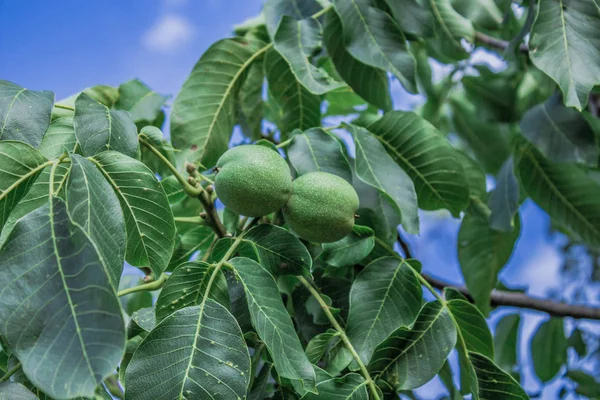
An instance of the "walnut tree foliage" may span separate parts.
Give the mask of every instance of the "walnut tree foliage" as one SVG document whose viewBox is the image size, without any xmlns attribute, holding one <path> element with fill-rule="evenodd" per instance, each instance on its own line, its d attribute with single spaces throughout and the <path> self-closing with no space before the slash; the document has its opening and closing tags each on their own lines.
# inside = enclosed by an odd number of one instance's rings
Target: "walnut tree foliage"
<svg viewBox="0 0 600 400">
<path fill-rule="evenodd" d="M 215 42 L 199 59 L 169 108 L 168 99 L 136 79 L 115 87 L 95 86 L 58 102 L 51 91 L 29 90 L 7 80 L 0 83 L 0 398 L 21 399 L 367 399 L 418 398 L 413 391 L 438 376 L 452 399 L 526 399 L 537 396 L 521 388 L 522 369 L 518 362 L 520 314 L 514 307 L 490 332 L 486 319 L 498 306 L 509 305 L 550 313 L 527 345 L 534 372 L 542 384 L 561 379 L 560 396 L 600 397 L 600 382 L 584 365 L 597 354 L 597 334 L 572 326 L 575 318 L 600 319 L 597 309 L 534 299 L 502 285 L 497 279 L 527 223 L 518 209 L 529 198 L 545 211 L 569 243 L 597 256 L 600 245 L 600 120 L 600 3 L 596 0 L 532 0 L 526 3 L 497 0 L 266 0 L 261 15 L 235 27 L 235 36 Z M 335 243 L 306 243 L 289 230 L 281 212 L 250 220 L 221 207 L 213 186 L 216 160 L 231 146 L 236 129 L 246 142 L 279 150 L 297 177 L 317 170 L 332 173 L 352 183 L 361 201 L 352 233 Z M 466 289 L 441 284 L 425 274 L 398 232 L 419 239 L 421 211 L 438 211 L 462 221 L 456 245 Z M 400 111 L 392 100 L 391 91 L 421 95 L 413 111 Z M 502 60 L 502 68 L 493 69 L 478 61 L 482 53 Z M 123 273 L 125 263 L 142 270 L 144 278 L 138 282 Z M 488 192 L 486 178 L 496 182 Z"/>
</svg>

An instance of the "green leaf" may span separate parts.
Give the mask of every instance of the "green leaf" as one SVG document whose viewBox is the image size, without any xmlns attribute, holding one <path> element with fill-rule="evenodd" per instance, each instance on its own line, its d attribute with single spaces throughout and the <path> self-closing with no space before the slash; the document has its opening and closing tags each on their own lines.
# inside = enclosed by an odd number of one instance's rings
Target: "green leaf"
<svg viewBox="0 0 600 400">
<path fill-rule="evenodd" d="M 163 147 L 164 136 L 161 130 L 154 126 L 144 126 L 140 131 L 139 135 L 145 140 L 155 147 L 159 148 Z"/>
<path fill-rule="evenodd" d="M 239 89 L 250 66 L 270 47 L 259 41 L 240 38 L 220 40 L 211 46 L 202 56 L 193 69 L 174 102 L 171 117 L 171 134 L 175 147 L 183 151 L 182 157 L 191 162 L 198 162 L 206 168 L 213 167 L 221 155 L 227 150 L 229 141 L 236 119 L 236 100 Z"/>
<path fill-rule="evenodd" d="M 449 394 L 449 400 L 463 400 L 464 398 L 460 392 L 460 391 L 456 386 L 453 379 L 454 375 L 449 362 L 447 360 L 443 365 L 438 374 L 439 374 L 440 379 L 446 388 Z"/>
<path fill-rule="evenodd" d="M 94 100 L 110 108 L 113 107 L 118 98 L 118 89 L 107 85 L 97 85 L 85 89 L 65 99 L 57 101 L 58 104 L 74 107 L 76 99 L 81 93 L 85 93 Z M 59 109 L 55 108 L 52 113 L 53 120 L 55 118 L 67 116 L 73 116 L 73 111 L 71 110 Z"/>
<path fill-rule="evenodd" d="M 479 396 L 481 399 L 498 400 L 504 400 L 508 398 L 515 399 L 528 400 L 529 396 L 511 376 L 502 370 L 489 359 L 483 355 L 473 352 L 469 352 L 469 356 L 475 369 L 479 386 Z"/>
<path fill-rule="evenodd" d="M 394 18 L 404 32 L 413 36 L 426 38 L 435 36 L 435 28 L 433 16 L 430 10 L 426 8 L 417 0 L 385 0 Z"/>
<path fill-rule="evenodd" d="M 599 155 L 594 132 L 582 114 L 572 108 L 565 107 L 558 95 L 554 95 L 547 101 L 534 107 L 525 113 L 521 121 L 520 126 L 523 135 L 547 158 L 551 161 L 559 163 L 585 163 L 593 165 L 597 164 Z"/>
<path fill-rule="evenodd" d="M 117 288 L 123 269 L 125 254 L 126 238 L 125 221 L 118 198 L 108 183 L 92 162 L 76 154 L 71 154 L 71 161 L 72 165 L 67 187 L 67 209 L 72 222 L 80 227 L 95 244 L 103 265 L 107 268 L 108 274 L 114 287 Z"/>
<path fill-rule="evenodd" d="M 216 400 L 239 399 L 245 397 L 248 388 L 250 373 L 250 357 L 239 326 L 234 318 L 225 307 L 210 299 L 205 298 L 200 305 L 184 308 L 175 312 L 156 326 L 138 347 L 126 371 L 126 400 L 158 398 L 175 399 L 186 398 L 190 399 L 209 398 Z"/>
<path fill-rule="evenodd" d="M 275 281 L 272 275 L 258 263 L 246 258 L 234 258 L 230 262 L 234 269 L 236 275 L 243 284 L 253 325 L 259 336 L 265 344 L 280 376 L 286 378 L 300 382 L 302 389 L 301 396 L 309 392 L 316 393 L 316 379 L 314 370 L 302 348 L 291 319 L 284 306 Z"/>
<path fill-rule="evenodd" d="M 267 389 L 271 375 L 271 371 L 273 367 L 273 363 L 264 363 L 258 375 L 254 381 L 250 392 L 247 397 L 248 400 L 265 400 L 267 393 Z"/>
<path fill-rule="evenodd" d="M 420 207 L 426 210 L 435 210 L 441 208 L 446 208 L 455 216 L 467 206 L 469 194 L 469 188 L 464 175 L 464 171 L 460 162 L 456 156 L 456 151 L 434 126 L 413 112 L 392 111 L 387 113 L 376 122 L 368 126 L 368 130 L 374 134 L 381 142 L 387 151 L 399 165 L 413 179 Z"/>
<path fill-rule="evenodd" d="M 485 29 L 493 30 L 499 28 L 503 22 L 503 14 L 496 3 L 492 0 L 451 0 L 451 6 L 461 15 L 474 24 Z"/>
<path fill-rule="evenodd" d="M 414 185 L 408 175 L 399 167 L 372 133 L 362 127 L 347 125 L 353 136 L 356 150 L 355 169 L 357 176 L 363 181 L 376 188 L 385 197 L 394 203 L 398 212 L 402 217 L 402 223 L 406 231 L 410 233 L 418 233 L 419 227 L 417 196 Z"/>
<path fill-rule="evenodd" d="M 484 317 L 477 308 L 466 300 L 458 299 L 454 299 L 447 302 L 448 307 L 453 316 L 456 321 L 464 339 L 468 350 L 480 353 L 490 358 L 494 358 L 494 345 L 491 333 Z"/>
<path fill-rule="evenodd" d="M 265 78 L 264 63 L 264 57 L 260 57 L 251 65 L 238 93 L 237 104 L 238 102 L 238 122 L 244 135 L 253 140 L 258 140 L 262 138 L 262 121 L 264 104 L 263 103 L 263 86 Z"/>
<path fill-rule="evenodd" d="M 512 232 L 502 232 L 491 229 L 487 221 L 473 215 L 466 215 L 463 219 L 458 235 L 458 255 L 463 276 L 468 289 L 475 300 L 477 306 L 484 316 L 489 314 L 490 308 L 490 296 L 497 283 L 497 275 L 507 262 L 512 252 L 516 240 L 520 233 L 520 224 L 518 220 Z"/>
<path fill-rule="evenodd" d="M 509 314 L 502 317 L 498 322 L 495 329 L 494 340 L 494 349 L 495 347 L 494 361 L 502 370 L 507 371 L 516 378 L 518 379 L 518 372 L 516 372 L 517 360 L 518 333 L 520 321 L 520 316 L 517 314 Z"/>
<path fill-rule="evenodd" d="M 318 394 L 314 394 L 310 393 L 302 397 L 302 400 L 328 400 L 332 399 L 347 400 L 368 400 L 369 396 L 367 392 L 367 383 L 363 376 L 356 373 L 350 373 L 338 378 L 335 378 L 323 371 L 322 373 L 326 379 L 320 380 L 317 385 Z"/>
<path fill-rule="evenodd" d="M 346 329 L 350 341 L 365 364 L 369 362 L 375 348 L 393 332 L 400 327 L 411 327 L 417 318 L 421 304 L 422 290 L 412 268 L 407 261 L 394 257 L 383 257 L 372 262 L 358 275 L 353 284 L 350 294 L 350 309 Z"/>
<path fill-rule="evenodd" d="M 430 10 L 434 17 L 434 25 L 436 28 L 436 34 L 439 39 L 438 49 L 442 51 L 444 55 L 453 59 L 457 59 L 466 58 L 468 55 L 462 46 L 461 39 L 465 39 L 470 42 L 474 42 L 475 32 L 471 22 L 458 13 L 452 6 L 451 0 L 427 0 L 425 3 L 426 7 Z"/>
<path fill-rule="evenodd" d="M 478 162 L 474 160 L 459 149 L 456 154 L 463 168 L 466 180 L 469 186 L 470 197 L 475 197 L 483 201 L 487 196 L 487 182 L 485 173 Z"/>
<path fill-rule="evenodd" d="M 86 94 L 82 93 L 75 102 L 74 126 L 76 139 L 80 145 L 81 151 L 84 156 L 92 156 L 107 150 L 114 150 L 134 158 L 138 149 L 138 145 L 137 130 L 131 118 L 127 112 L 120 110 L 111 110 L 106 106 L 95 101 Z"/>
<path fill-rule="evenodd" d="M 304 275 L 310 272 L 312 265 L 312 259 L 307 249 L 297 237 L 286 230 L 278 226 L 267 224 L 260 224 L 249 231 L 244 237 L 243 241 L 247 243 L 251 243 L 255 249 L 260 264 L 272 275 L 276 277 L 282 275 Z"/>
<path fill-rule="evenodd" d="M 76 144 L 73 117 L 69 116 L 70 117 L 61 117 L 53 120 L 50 125 L 43 138 L 39 147 L 39 151 L 46 157 L 50 159 L 59 157 L 61 155 L 65 152 L 73 152 Z"/>
<path fill-rule="evenodd" d="M 212 228 L 205 226 L 198 226 L 182 234 L 178 240 L 168 266 L 167 271 L 172 271 L 181 264 L 190 260 L 190 258 L 199 250 L 203 255 L 209 248 L 216 236 Z"/>
<path fill-rule="evenodd" d="M 566 372 L 566 376 L 577 384 L 575 391 L 578 395 L 584 396 L 588 398 L 597 398 L 600 394 L 600 384 L 595 378 L 588 374 L 582 371 L 578 370 L 570 370 Z"/>
<path fill-rule="evenodd" d="M 142 163 L 117 152 L 110 151 L 96 155 L 93 160 L 113 188 L 121 204 L 126 223 L 127 243 L 125 259 L 129 264 L 142 268 L 148 268 L 156 279 L 166 269 L 173 251 L 175 242 L 175 226 L 172 212 L 165 193 L 162 187 L 152 172 Z"/>
<path fill-rule="evenodd" d="M 464 140 L 486 172 L 493 174 L 497 173 L 511 152 L 509 139 L 511 132 L 510 126 L 506 124 L 487 121 L 481 118 L 481 112 L 476 103 L 469 101 L 462 97 L 454 96 L 450 98 L 453 114 L 452 121 L 456 132 L 460 138 Z"/>
<path fill-rule="evenodd" d="M 535 372 L 542 382 L 547 382 L 553 379 L 567 361 L 567 340 L 564 329 L 564 323 L 562 318 L 550 318 L 539 326 L 531 341 L 531 355 Z"/>
<path fill-rule="evenodd" d="M 337 72 L 350 87 L 361 97 L 378 108 L 388 112 L 392 107 L 391 98 L 389 88 L 389 80 L 385 71 L 371 66 L 360 61 L 352 56 L 346 49 L 344 45 L 343 36 L 339 33 L 343 30 L 340 19 L 336 12 L 330 12 L 326 14 L 324 36 L 324 41 L 325 45 Z"/>
<path fill-rule="evenodd" d="M 552 164 L 537 151 L 530 146 L 523 154 L 518 165 L 519 176 L 523 189 L 540 207 L 546 211 L 555 222 L 569 229 L 588 243 L 594 246 L 600 245 L 600 186 L 576 166 L 567 164 Z"/>
<path fill-rule="evenodd" d="M 336 339 L 339 340 L 339 334 L 336 330 L 332 329 L 328 329 L 327 331 L 317 335 L 312 338 L 308 343 L 306 347 L 305 352 L 309 360 L 313 364 L 317 364 L 323 357 L 329 348 Z"/>
<path fill-rule="evenodd" d="M 40 152 L 29 145 L 21 142 L 13 141 L 2 141 L 0 144 L 0 229 L 1 231 L 8 219 L 11 212 L 29 191 L 41 172 L 48 164 L 47 160 Z"/>
<path fill-rule="evenodd" d="M 536 18 L 532 28 L 529 42 L 530 56 L 533 63 L 553 79 L 560 87 L 563 93 L 563 102 L 569 107 L 574 107 L 581 111 L 587 105 L 588 95 L 594 85 L 600 84 L 600 65 L 597 61 L 600 57 L 600 33 L 596 28 L 600 23 L 600 9 L 595 1 L 577 0 L 567 2 L 563 0 L 553 1 L 546 0 L 539 3 Z"/>
<path fill-rule="evenodd" d="M 423 385 L 433 378 L 441 368 L 456 343 L 457 337 L 456 329 L 446 308 L 438 301 L 426 303 L 422 308 L 414 325 L 411 330 L 402 327 L 394 331 L 387 339 L 377 346 L 371 362 L 368 366 L 368 370 L 372 375 L 381 376 L 398 391 L 414 389 Z"/>
<path fill-rule="evenodd" d="M 118 89 L 119 96 L 114 106 L 115 109 L 128 111 L 133 121 L 140 127 L 143 125 L 150 124 L 158 118 L 166 102 L 168 97 L 159 94 L 153 91 L 146 85 L 138 79 L 133 79 L 120 85 Z"/>
<path fill-rule="evenodd" d="M 152 306 L 147 308 L 143 308 L 133 313 L 131 318 L 133 322 L 135 322 L 143 331 L 150 332 L 154 329 L 157 323 L 155 315 L 155 310 Z"/>
<path fill-rule="evenodd" d="M 491 215 L 489 221 L 490 228 L 505 232 L 511 232 L 514 228 L 514 218 L 519 208 L 520 192 L 519 184 L 514 172 L 514 165 L 513 156 L 510 156 L 505 162 L 496 178 L 496 186 L 490 195 L 488 204 L 491 211 Z"/>
<path fill-rule="evenodd" d="M 344 238 L 336 242 L 323 244 L 323 251 L 320 255 L 320 258 L 329 265 L 336 267 L 342 267 L 357 264 L 368 256 L 373 249 L 375 244 L 374 233 L 371 228 L 358 225 L 355 225 L 351 233 Z"/>
<path fill-rule="evenodd" d="M 272 39 L 275 35 L 278 27 L 283 16 L 288 16 L 292 17 L 296 20 L 301 20 L 309 17 L 322 9 L 321 5 L 316 0 L 267 0 L 264 4 L 263 11 L 265 19 L 265 23 L 269 34 Z"/>
<path fill-rule="evenodd" d="M 160 293 L 156 302 L 156 317 L 159 322 L 178 310 L 184 308 L 191 306 L 200 305 L 206 292 L 206 287 L 214 270 L 214 267 L 204 262 L 199 262 L 193 261 L 184 263 L 178 266 L 169 277 Z M 217 302 L 226 308 L 229 308 L 229 296 L 227 288 L 227 282 L 223 273 L 219 273 L 217 277 L 212 284 L 209 295 L 211 299 Z"/>
<path fill-rule="evenodd" d="M 288 63 L 292 72 L 298 81 L 309 91 L 314 94 L 321 95 L 344 86 L 344 83 L 336 81 L 326 73 L 326 71 L 317 67 L 310 62 L 310 57 L 321 47 L 322 31 L 322 27 L 318 20 L 313 18 L 304 19 L 299 21 L 289 16 L 283 16 L 281 20 L 274 38 L 274 47 Z"/>
<path fill-rule="evenodd" d="M 57 398 L 70 398 L 80 396 L 92 397 L 97 385 L 114 371 L 122 356 L 125 346 L 125 328 L 118 299 L 95 247 L 81 229 L 69 221 L 65 204 L 60 199 L 56 199 L 19 220 L 0 253 L 0 285 L 3 289 L 0 298 L 0 335 L 6 340 L 16 356 L 22 363 L 25 374 L 30 381 L 50 396 Z"/>
<path fill-rule="evenodd" d="M 284 136 L 287 135 L 295 129 L 305 130 L 312 127 L 320 126 L 321 122 L 321 111 L 320 107 L 321 103 L 319 96 L 312 94 L 297 81 L 285 59 L 279 55 L 278 51 L 272 50 L 267 53 L 265 60 L 265 69 L 268 82 L 269 96 L 280 109 L 280 113 L 274 121 Z"/>
<path fill-rule="evenodd" d="M 47 91 L 32 91 L 5 80 L 0 80 L 0 130 L 0 140 L 17 140 L 28 144 L 36 148 L 39 146 L 46 131 L 50 123 L 51 113 L 54 100 L 54 93 Z"/>
<path fill-rule="evenodd" d="M 581 329 L 575 328 L 569 337 L 568 342 L 569 347 L 571 347 L 576 351 L 580 358 L 585 357 L 587 353 L 587 345 L 585 341 Z"/>
<path fill-rule="evenodd" d="M 321 128 L 312 128 L 301 133 L 297 133 L 293 136 L 292 141 L 287 150 L 288 157 L 290 162 L 299 176 L 306 174 L 306 173 L 319 171 L 326 172 L 339 176 L 351 183 L 352 177 L 350 166 L 342 147 L 341 143 L 331 134 Z"/>
<path fill-rule="evenodd" d="M 340 18 L 343 28 L 343 36 L 346 49 L 352 56 L 363 63 L 392 73 L 410 93 L 416 93 L 416 63 L 406 44 L 406 39 L 400 28 L 393 18 L 382 10 L 373 7 L 370 0 L 334 0 L 333 3 L 336 11 Z"/>
<path fill-rule="evenodd" d="M 12 399 L 27 400 L 38 400 L 38 397 L 37 397 L 23 385 L 21 383 L 9 382 L 4 382 L 0 384 L 0 399 L 4 399 L 8 400 Z"/>
<path fill-rule="evenodd" d="M 144 308 L 148 308 L 152 307 L 153 303 L 153 295 L 149 292 L 137 292 L 127 296 L 125 308 L 125 312 L 129 315 L 131 315 L 137 311 Z"/>
</svg>

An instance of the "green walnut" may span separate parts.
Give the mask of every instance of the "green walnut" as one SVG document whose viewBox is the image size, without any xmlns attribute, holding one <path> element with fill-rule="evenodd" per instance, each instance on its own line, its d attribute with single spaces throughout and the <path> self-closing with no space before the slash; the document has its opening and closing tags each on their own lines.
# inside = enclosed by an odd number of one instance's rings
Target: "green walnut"
<svg viewBox="0 0 600 400">
<path fill-rule="evenodd" d="M 291 172 L 286 162 L 276 151 L 260 145 L 242 145 L 230 149 L 221 156 L 217 163 L 216 168 L 215 190 L 218 197 L 227 208 L 240 215 L 251 217 L 258 217 L 270 214 L 282 208 L 290 197 L 292 190 L 292 181 Z"/>
<path fill-rule="evenodd" d="M 292 194 L 289 200 L 283 208 L 283 214 L 290 228 L 300 237 L 311 242 L 324 243 L 337 241 L 349 234 L 353 230 L 355 214 L 359 206 L 359 198 L 353 187 L 345 180 L 335 175 L 323 172 L 313 172 L 301 176 L 294 181 Z"/>
</svg>

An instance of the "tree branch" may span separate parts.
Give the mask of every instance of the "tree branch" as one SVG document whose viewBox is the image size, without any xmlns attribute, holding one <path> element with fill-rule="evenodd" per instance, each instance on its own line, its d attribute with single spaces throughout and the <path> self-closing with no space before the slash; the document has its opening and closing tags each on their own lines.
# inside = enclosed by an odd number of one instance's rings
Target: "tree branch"
<svg viewBox="0 0 600 400">
<path fill-rule="evenodd" d="M 491 294 L 491 304 L 493 307 L 506 306 L 510 306 L 529 309 L 546 313 L 553 316 L 560 317 L 569 317 L 577 319 L 583 319 L 600 320 L 600 308 L 556 302 L 551 300 L 542 299 L 530 296 L 523 293 L 494 290 Z M 452 288 L 459 291 L 472 302 L 474 302 L 473 298 L 466 287 L 449 283 L 426 274 L 422 274 L 423 278 L 435 288 L 439 290 L 446 288 Z M 406 258 L 413 258 L 408 246 L 399 233 L 397 239 L 404 252 Z"/>
<path fill-rule="evenodd" d="M 509 46 L 510 42 L 495 38 L 480 32 L 475 32 L 475 41 L 482 44 L 495 48 L 502 50 L 506 50 Z M 528 46 L 523 43 L 519 47 L 519 52 L 526 54 L 529 52 Z"/>
</svg>

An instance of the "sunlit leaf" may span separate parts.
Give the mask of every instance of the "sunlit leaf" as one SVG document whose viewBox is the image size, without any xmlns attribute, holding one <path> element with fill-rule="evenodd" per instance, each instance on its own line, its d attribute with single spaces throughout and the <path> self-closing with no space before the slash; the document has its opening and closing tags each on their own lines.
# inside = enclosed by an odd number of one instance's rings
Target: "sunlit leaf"
<svg viewBox="0 0 600 400">
<path fill-rule="evenodd" d="M 39 146 L 46 131 L 50 123 L 51 113 L 54 100 L 54 93 L 47 91 L 32 91 L 5 80 L 0 80 L 0 140 L 17 140 L 28 144 L 36 148 Z"/>
<path fill-rule="evenodd" d="M 336 242 L 323 244 L 323 252 L 319 255 L 327 264 L 335 267 L 339 267 L 357 264 L 368 256 L 373 249 L 375 243 L 373 230 L 367 227 L 355 225 L 351 233 L 344 238 Z"/>
<path fill-rule="evenodd" d="M 153 91 L 146 85 L 138 79 L 134 79 L 120 85 L 118 89 L 119 97 L 114 105 L 114 109 L 125 110 L 129 112 L 134 122 L 139 125 L 150 124 L 157 119 L 161 111 L 167 100 L 167 96 L 161 95 Z"/>
<path fill-rule="evenodd" d="M 125 259 L 130 265 L 148 269 L 156 279 L 166 269 L 173 251 L 175 239 L 175 226 L 172 212 L 163 189 L 153 173 L 142 163 L 117 152 L 104 152 L 94 157 L 94 162 L 100 169 L 106 179 L 111 185 L 120 201 L 126 223 L 127 243 Z"/>
<path fill-rule="evenodd" d="M 184 152 L 182 156 L 191 162 L 198 162 L 207 168 L 213 167 L 221 155 L 227 150 L 229 141 L 236 119 L 236 99 L 238 91 L 249 68 L 269 47 L 260 41 L 238 38 L 220 40 L 211 46 L 202 56 L 193 69 L 174 102 L 171 117 L 171 133 L 174 146 Z"/>
<path fill-rule="evenodd" d="M 468 353 L 476 372 L 479 386 L 479 396 L 481 399 L 498 400 L 504 400 L 508 398 L 526 400 L 530 398 L 521 386 L 508 374 L 502 370 L 489 359 L 483 355 L 473 352 Z"/>
<path fill-rule="evenodd" d="M 355 279 L 350 295 L 350 309 L 346 329 L 349 338 L 364 363 L 368 363 L 375 348 L 393 332 L 400 327 L 410 327 L 416 320 L 421 304 L 421 298 L 422 290 L 412 268 L 407 261 L 392 257 L 384 257 L 370 263 Z"/>
<path fill-rule="evenodd" d="M 464 339 L 468 350 L 480 353 L 490 358 L 494 358 L 494 348 L 493 339 L 484 317 L 477 308 L 466 300 L 458 299 L 452 299 L 447 302 L 449 310 L 456 321 Z"/>
<path fill-rule="evenodd" d="M 274 362 L 276 370 L 280 376 L 293 380 L 299 381 L 303 394 L 310 392 L 316 393 L 316 379 L 314 370 L 302 348 L 291 319 L 282 302 L 275 280 L 261 265 L 247 258 L 234 258 L 229 262 L 234 267 L 236 275 L 243 284 L 254 328 L 265 344 Z"/>
<path fill-rule="evenodd" d="M 289 16 L 296 20 L 301 20 L 309 17 L 322 9 L 321 5 L 315 0 L 265 0 L 263 10 L 265 21 L 269 35 L 273 38 L 283 16 Z"/>
<path fill-rule="evenodd" d="M 200 305 L 184 308 L 175 312 L 156 326 L 138 347 L 127 368 L 126 377 L 126 400 L 157 398 L 174 399 L 187 398 L 206 398 L 226 400 L 242 398 L 246 395 L 250 374 L 250 357 L 239 326 L 227 309 L 211 299 L 204 299 Z"/>
<path fill-rule="evenodd" d="M 418 1 L 416 0 L 386 0 L 392 14 L 395 19 L 405 33 L 414 35 L 418 37 L 431 37 L 435 36 L 435 28 L 433 14 Z"/>
<path fill-rule="evenodd" d="M 73 116 L 63 117 L 53 119 L 44 136 L 39 147 L 39 151 L 46 157 L 50 159 L 55 158 L 66 152 L 72 152 L 75 147 L 76 143 L 73 121 Z"/>
<path fill-rule="evenodd" d="M 552 1 L 545 0 L 540 2 L 537 8 L 537 15 L 531 31 L 531 36 L 529 41 L 530 57 L 533 63 L 557 82 L 563 93 L 563 100 L 565 105 L 582 110 L 587 103 L 589 93 L 593 86 L 600 84 L 600 65 L 597 61 L 600 57 L 600 32 L 597 28 L 600 24 L 600 10 L 596 1 L 578 0 L 566 2 L 564 0 Z"/>
<path fill-rule="evenodd" d="M 58 198 L 19 220 L 0 253 L 0 282 L 3 289 L 0 298 L 1 334 L 23 365 L 23 370 L 30 381 L 49 395 L 56 398 L 91 397 L 97 385 L 115 369 L 120 360 L 125 347 L 125 326 L 116 294 L 95 247 L 81 229 L 69 221 L 65 204 Z"/>
</svg>

